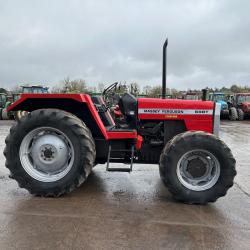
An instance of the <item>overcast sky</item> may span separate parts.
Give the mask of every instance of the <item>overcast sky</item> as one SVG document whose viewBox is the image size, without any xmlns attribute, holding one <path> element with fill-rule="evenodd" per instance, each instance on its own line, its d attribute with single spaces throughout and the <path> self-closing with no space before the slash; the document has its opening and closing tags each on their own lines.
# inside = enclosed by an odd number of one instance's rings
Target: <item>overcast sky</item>
<svg viewBox="0 0 250 250">
<path fill-rule="evenodd" d="M 179 89 L 224 86 L 229 86 L 234 83 L 239 83 L 243 85 L 250 84 L 250 1 L 246 0 L 237 1 L 233 0 L 178 0 L 172 1 L 160 0 L 40 0 L 0 0 L 0 87 L 10 88 L 20 83 L 35 84 L 40 83 L 51 86 L 68 76 L 73 79 L 78 78 L 85 79 L 89 85 L 96 85 L 101 82 L 107 84 L 116 81 L 138 82 L 140 86 L 161 84 L 161 67 L 162 45 L 166 37 L 169 37 L 168 56 L 168 86 Z"/>
</svg>

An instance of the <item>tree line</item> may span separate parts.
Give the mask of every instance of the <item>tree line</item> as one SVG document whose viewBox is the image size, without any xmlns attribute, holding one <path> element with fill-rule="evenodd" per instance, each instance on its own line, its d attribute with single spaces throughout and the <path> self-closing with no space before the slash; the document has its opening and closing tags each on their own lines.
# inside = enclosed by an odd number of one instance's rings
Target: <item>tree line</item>
<svg viewBox="0 0 250 250">
<path fill-rule="evenodd" d="M 62 81 L 50 88 L 50 93 L 80 93 L 99 94 L 103 92 L 103 91 L 109 84 L 100 83 L 96 86 L 89 86 L 84 79 L 71 79 L 68 77 Z M 130 83 L 122 82 L 124 83 L 120 83 L 120 87 L 116 92 L 122 93 L 129 92 L 136 96 L 142 95 L 150 97 L 159 97 L 162 91 L 161 89 L 161 85 L 156 85 L 154 86 L 148 85 L 141 87 L 138 83 L 134 82 Z M 209 92 L 218 92 L 229 93 L 250 92 L 250 86 L 243 86 L 236 84 L 234 84 L 229 87 L 216 88 L 212 88 L 206 87 Z M 174 88 L 167 88 L 167 94 L 178 97 L 184 94 L 182 93 L 188 93 L 190 92 L 200 94 L 202 90 L 198 89 L 178 90 Z M 15 86 L 9 91 L 14 92 L 18 92 L 18 86 Z M 0 93 L 6 93 L 8 92 L 5 88 L 0 88 Z"/>
<path fill-rule="evenodd" d="M 78 79 L 70 80 L 70 78 L 66 78 L 58 85 L 52 88 L 50 92 L 63 93 L 102 93 L 103 91 L 109 84 L 100 83 L 96 86 L 89 86 L 83 79 Z M 124 82 L 120 84 L 120 89 L 116 91 L 121 93 L 126 92 L 130 92 L 136 96 L 141 95 L 152 97 L 158 97 L 161 95 L 162 89 L 161 85 L 154 85 L 156 86 L 147 85 L 142 87 L 136 82 L 129 83 Z M 250 86 L 243 86 L 239 84 L 234 84 L 229 87 L 213 88 L 205 87 L 210 92 L 222 92 L 228 94 L 233 93 L 246 92 L 250 92 Z M 174 88 L 167 88 L 167 95 L 180 96 L 184 93 L 188 93 L 190 92 L 200 94 L 202 91 L 202 89 L 194 89 L 182 90 L 178 90 Z"/>
</svg>

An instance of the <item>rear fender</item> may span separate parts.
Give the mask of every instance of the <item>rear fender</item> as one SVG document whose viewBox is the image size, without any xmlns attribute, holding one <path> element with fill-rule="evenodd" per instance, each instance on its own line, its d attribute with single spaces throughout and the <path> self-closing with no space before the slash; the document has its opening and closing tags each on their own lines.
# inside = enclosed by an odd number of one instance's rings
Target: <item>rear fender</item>
<svg viewBox="0 0 250 250">
<path fill-rule="evenodd" d="M 8 107 L 8 111 L 15 111 L 22 110 L 26 111 L 31 112 L 38 109 L 46 109 L 51 108 L 63 110 L 73 114 L 83 121 L 88 127 L 91 131 L 93 136 L 107 139 L 107 134 L 106 130 L 92 101 L 89 95 L 83 94 L 22 94 L 20 98 L 10 106 Z"/>
</svg>

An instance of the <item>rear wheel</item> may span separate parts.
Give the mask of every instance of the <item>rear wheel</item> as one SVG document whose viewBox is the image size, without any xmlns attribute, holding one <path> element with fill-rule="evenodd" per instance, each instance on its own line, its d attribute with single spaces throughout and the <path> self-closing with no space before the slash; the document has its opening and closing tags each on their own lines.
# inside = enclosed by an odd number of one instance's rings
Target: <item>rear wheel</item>
<svg viewBox="0 0 250 250">
<path fill-rule="evenodd" d="M 20 187 L 27 189 L 30 193 L 41 196 L 58 196 L 70 192 L 83 183 L 91 171 L 95 160 L 95 146 L 91 133 L 84 123 L 76 117 L 66 112 L 53 109 L 44 109 L 34 111 L 25 116 L 15 125 L 11 128 L 9 136 L 6 139 L 6 145 L 4 153 L 6 158 L 6 167 L 10 170 L 12 178 L 16 180 Z"/>
<path fill-rule="evenodd" d="M 229 120 L 234 121 L 236 121 L 238 119 L 238 115 L 237 111 L 235 107 L 231 107 L 229 110 Z"/>
<path fill-rule="evenodd" d="M 225 195 L 227 191 L 233 184 L 233 179 L 236 174 L 235 167 L 235 160 L 230 150 L 220 139 L 213 135 L 203 132 L 185 132 L 174 137 L 165 147 L 160 158 L 160 174 L 163 181 L 166 186 L 173 195 L 175 199 L 188 203 L 203 204 L 216 201 L 220 197 Z"/>
<path fill-rule="evenodd" d="M 239 108 L 237 111 L 238 113 L 238 120 L 240 121 L 244 120 L 244 114 L 243 110 Z"/>
</svg>

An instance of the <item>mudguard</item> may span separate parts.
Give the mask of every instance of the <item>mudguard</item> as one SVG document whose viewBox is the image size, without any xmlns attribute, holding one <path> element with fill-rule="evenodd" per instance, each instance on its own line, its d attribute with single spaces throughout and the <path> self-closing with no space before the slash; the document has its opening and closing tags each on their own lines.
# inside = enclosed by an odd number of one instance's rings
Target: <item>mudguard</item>
<svg viewBox="0 0 250 250">
<path fill-rule="evenodd" d="M 30 112 L 39 109 L 54 108 L 63 110 L 71 113 L 75 115 L 85 122 L 88 127 L 91 131 L 94 137 L 102 137 L 107 140 L 128 139 L 137 139 L 137 134 L 136 130 L 132 131 L 108 131 L 105 127 L 102 121 L 90 96 L 86 94 L 22 94 L 18 100 L 8 107 L 8 111 L 15 111 L 22 110 Z"/>
</svg>

